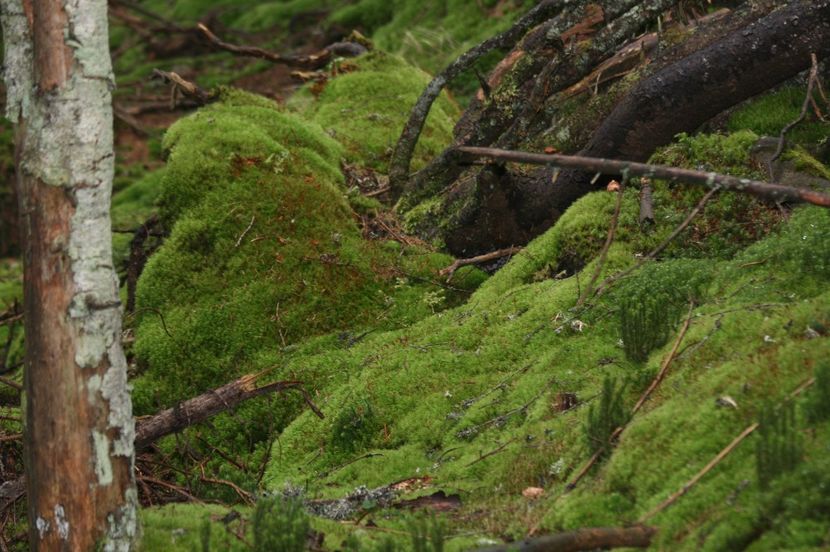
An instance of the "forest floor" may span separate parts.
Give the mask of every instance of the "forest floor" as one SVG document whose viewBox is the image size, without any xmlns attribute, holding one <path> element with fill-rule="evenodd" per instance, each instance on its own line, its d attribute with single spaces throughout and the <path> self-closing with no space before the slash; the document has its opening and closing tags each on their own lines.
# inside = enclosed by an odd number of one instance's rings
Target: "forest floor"
<svg viewBox="0 0 830 552">
<path fill-rule="evenodd" d="M 137 416 L 147 416 L 248 373 L 261 373 L 261 382 L 301 381 L 309 396 L 289 392 L 261 397 L 152 445 L 137 458 L 144 550 L 465 550 L 591 527 L 646 528 L 652 548 L 673 550 L 814 549 L 830 546 L 830 212 L 819 207 L 778 205 L 743 195 L 653 181 L 653 223 L 640 224 L 640 183 L 594 192 L 579 199 L 547 230 L 509 258 L 482 267 L 464 266 L 448 276 L 454 258 L 412 232 L 418 216 L 430 215 L 430 199 L 405 216 L 382 199 L 391 148 L 429 76 L 475 42 L 505 28 L 521 10 L 514 2 L 463 2 L 458 14 L 437 9 L 418 19 L 377 9 L 370 0 L 333 10 L 324 2 L 272 2 L 237 10 L 232 2 L 178 2 L 174 8 L 159 0 L 140 4 L 165 18 L 150 36 L 133 36 L 141 24 L 125 2 L 113 14 L 117 167 L 113 211 L 115 257 L 124 277 L 125 333 Z M 719 117 L 695 135 L 682 135 L 652 156 L 652 162 L 765 179 L 761 137 L 775 135 L 799 114 L 806 89 L 798 78 Z M 310 54 L 356 27 L 375 41 L 375 50 L 358 58 L 340 59 L 303 85 L 287 67 L 212 51 L 189 34 L 170 30 L 200 19 L 244 42 Z M 415 156 L 416 169 L 441 152 L 478 80 L 467 75 L 435 104 Z M 791 135 L 785 170 L 820 183 L 830 180 L 826 144 L 828 125 L 810 116 Z M 0 468 L 7 479 L 21 470 L 19 409 L 12 389 L 1 388 Z M 219 100 L 195 111 L 183 97 L 172 111 L 169 87 L 146 77 L 153 68 L 174 72 L 206 89 L 221 87 Z M 11 257 L 0 262 L 0 308 L 11 314 L 20 292 L 20 264 Z M 24 509 L 20 500 L 3 506 L 3 544 L 23 549 Z M 7 368 L 22 359 L 22 331 L 2 322 L 0 336 Z M 134 291 L 126 285 L 131 265 L 142 272 Z M 20 369 L 7 375 L 20 383 Z"/>
</svg>

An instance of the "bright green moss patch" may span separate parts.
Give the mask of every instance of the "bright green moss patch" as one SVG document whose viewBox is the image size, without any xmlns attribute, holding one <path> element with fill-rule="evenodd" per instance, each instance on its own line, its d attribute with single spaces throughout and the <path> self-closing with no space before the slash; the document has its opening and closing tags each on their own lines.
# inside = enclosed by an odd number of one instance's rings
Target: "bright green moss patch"
<svg viewBox="0 0 830 552">
<path fill-rule="evenodd" d="M 804 100 L 806 91 L 804 86 L 786 86 L 776 91 L 770 92 L 749 102 L 731 114 L 727 126 L 730 131 L 749 130 L 759 135 L 778 136 L 783 128 L 799 116 Z M 828 137 L 828 125 L 810 117 L 792 129 L 787 135 L 787 139 L 802 145 L 816 145 Z"/>
<path fill-rule="evenodd" d="M 343 62 L 344 73 L 325 83 L 319 92 L 313 84 L 294 96 L 288 104 L 322 127 L 329 134 L 345 146 L 348 158 L 385 172 L 389 157 L 413 105 L 430 79 L 426 73 L 393 56 L 378 51 L 363 57 Z M 414 154 L 413 166 L 417 168 L 436 155 L 449 143 L 458 109 L 444 93 L 433 106 Z"/>
</svg>

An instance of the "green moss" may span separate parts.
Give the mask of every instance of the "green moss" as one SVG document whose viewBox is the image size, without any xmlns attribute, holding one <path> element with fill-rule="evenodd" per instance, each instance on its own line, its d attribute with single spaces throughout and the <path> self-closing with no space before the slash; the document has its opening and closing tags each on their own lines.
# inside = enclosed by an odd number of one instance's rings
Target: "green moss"
<svg viewBox="0 0 830 552">
<path fill-rule="evenodd" d="M 811 155 L 802 147 L 796 147 L 788 150 L 784 153 L 784 159 L 793 162 L 796 170 L 830 181 L 830 169 Z"/>
<path fill-rule="evenodd" d="M 320 92 L 312 93 L 314 85 L 292 97 L 289 105 L 320 126 L 346 147 L 347 158 L 386 172 L 390 154 L 409 115 L 409 110 L 430 80 L 427 74 L 393 56 L 376 52 L 342 64 L 348 71 L 327 82 Z M 413 168 L 418 168 L 439 153 L 450 142 L 454 120 L 459 110 L 446 95 L 442 95 L 433 106 L 421 136 L 413 158 Z"/>
<path fill-rule="evenodd" d="M 803 86 L 785 86 L 778 90 L 764 94 L 759 98 L 754 99 L 732 113 L 726 126 L 730 131 L 749 130 L 759 135 L 778 136 L 782 129 L 799 116 L 803 104 L 806 91 Z M 827 138 L 828 133 L 827 124 L 809 118 L 796 126 L 787 134 L 787 138 L 797 144 L 806 145 L 814 145 Z"/>
</svg>

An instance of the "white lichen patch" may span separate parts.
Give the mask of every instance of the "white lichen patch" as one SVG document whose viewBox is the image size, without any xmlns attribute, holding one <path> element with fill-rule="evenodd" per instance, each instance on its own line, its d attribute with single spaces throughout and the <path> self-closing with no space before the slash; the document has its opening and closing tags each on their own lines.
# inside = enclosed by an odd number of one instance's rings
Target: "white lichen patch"
<svg viewBox="0 0 830 552">
<path fill-rule="evenodd" d="M 66 518 L 64 508 L 62 505 L 58 504 L 54 506 L 55 523 L 59 538 L 64 541 L 68 539 L 70 529 L 70 525 Z"/>
<path fill-rule="evenodd" d="M 96 430 L 92 430 L 92 434 L 94 446 L 95 462 L 94 467 L 99 486 L 100 485 L 104 486 L 109 485 L 113 482 L 113 470 L 110 458 L 110 441 L 106 435 Z"/>
<path fill-rule="evenodd" d="M 50 523 L 39 515 L 36 519 L 35 526 L 38 532 L 38 537 L 42 540 L 49 531 L 51 527 Z"/>
</svg>

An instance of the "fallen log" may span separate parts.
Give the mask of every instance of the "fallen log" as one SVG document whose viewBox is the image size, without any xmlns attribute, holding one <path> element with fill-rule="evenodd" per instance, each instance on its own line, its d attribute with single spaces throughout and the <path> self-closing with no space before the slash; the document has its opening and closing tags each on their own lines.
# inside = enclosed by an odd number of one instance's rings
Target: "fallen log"
<svg viewBox="0 0 830 552">
<path fill-rule="evenodd" d="M 626 528 L 588 528 L 570 532 L 544 536 L 506 544 L 480 548 L 477 552 L 572 552 L 623 547 L 646 548 L 650 546 L 652 538 L 657 532 L 657 528 L 646 526 L 635 526 Z"/>
</svg>

